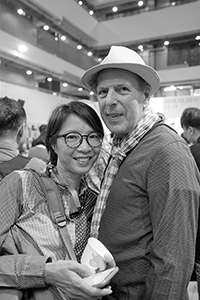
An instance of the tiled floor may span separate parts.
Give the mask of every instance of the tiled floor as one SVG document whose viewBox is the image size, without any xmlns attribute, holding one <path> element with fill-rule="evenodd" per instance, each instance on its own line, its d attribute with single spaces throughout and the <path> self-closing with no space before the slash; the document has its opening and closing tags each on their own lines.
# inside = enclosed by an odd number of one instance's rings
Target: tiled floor
<svg viewBox="0 0 200 300">
<path fill-rule="evenodd" d="M 200 300 L 198 296 L 197 287 L 197 283 L 195 282 L 190 282 L 189 287 L 188 285 L 189 299 L 192 300 Z"/>
</svg>

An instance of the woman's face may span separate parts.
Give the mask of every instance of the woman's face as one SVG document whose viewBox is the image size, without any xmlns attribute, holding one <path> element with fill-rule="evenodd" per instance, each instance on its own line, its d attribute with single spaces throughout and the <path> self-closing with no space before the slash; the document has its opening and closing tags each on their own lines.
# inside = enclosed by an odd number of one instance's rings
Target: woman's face
<svg viewBox="0 0 200 300">
<path fill-rule="evenodd" d="M 100 151 L 101 145 L 97 147 L 91 147 L 87 142 L 86 138 L 83 138 L 82 142 L 79 146 L 75 148 L 70 148 L 65 142 L 65 137 L 61 137 L 57 139 L 54 149 L 58 156 L 57 167 L 61 169 L 65 172 L 69 174 L 69 176 L 74 176 L 79 175 L 81 176 L 90 170 L 93 165 L 97 159 Z M 83 120 L 74 114 L 70 114 L 60 130 L 58 134 L 59 135 L 75 132 L 79 133 L 82 135 L 87 135 L 95 131 L 92 127 L 91 127 Z"/>
</svg>

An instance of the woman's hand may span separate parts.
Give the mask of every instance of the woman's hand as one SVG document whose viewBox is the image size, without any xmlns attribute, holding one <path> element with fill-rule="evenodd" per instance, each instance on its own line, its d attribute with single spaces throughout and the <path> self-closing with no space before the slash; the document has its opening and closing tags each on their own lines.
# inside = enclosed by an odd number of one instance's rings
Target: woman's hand
<svg viewBox="0 0 200 300">
<path fill-rule="evenodd" d="M 45 264 L 45 281 L 47 285 L 51 285 L 57 288 L 60 294 L 64 297 L 69 300 L 96 300 L 112 293 L 111 287 L 108 287 L 101 289 L 93 287 L 86 283 L 82 278 L 94 274 L 94 271 L 89 268 L 74 261 L 66 261 L 61 260 L 50 263 Z"/>
</svg>

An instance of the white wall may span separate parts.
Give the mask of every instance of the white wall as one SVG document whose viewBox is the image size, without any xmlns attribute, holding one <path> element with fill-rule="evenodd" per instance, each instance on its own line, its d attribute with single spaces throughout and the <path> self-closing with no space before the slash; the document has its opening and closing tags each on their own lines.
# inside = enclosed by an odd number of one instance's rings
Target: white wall
<svg viewBox="0 0 200 300">
<path fill-rule="evenodd" d="M 49 115 L 56 105 L 70 101 L 70 98 L 68 99 L 42 92 L 37 90 L 24 87 L 0 81 L 0 97 L 7 96 L 16 100 L 20 99 L 25 101 L 24 107 L 27 113 L 28 123 L 37 124 L 42 124 L 47 122 Z M 150 104 L 156 112 L 163 113 L 169 122 L 179 123 L 179 119 L 184 109 L 188 107 L 196 107 L 200 109 L 200 96 L 179 96 L 175 97 L 158 97 L 150 99 Z M 90 105 L 99 113 L 99 111 L 97 102 L 93 102 L 88 100 L 81 100 Z M 104 125 L 105 132 L 109 134 L 109 132 Z M 174 128 L 179 132 L 180 128 Z"/>
<path fill-rule="evenodd" d="M 161 112 L 159 113 L 165 114 L 164 115 L 166 119 L 166 123 L 173 127 L 180 135 L 183 131 L 180 124 L 180 118 L 183 111 L 185 109 L 189 107 L 196 107 L 200 109 L 200 96 L 177 96 L 175 97 L 161 97 L 153 98 L 150 100 L 150 104 L 156 112 Z"/>
<path fill-rule="evenodd" d="M 42 92 L 35 89 L 32 89 L 0 81 L 0 95 L 1 97 L 8 96 L 8 97 L 16 100 L 20 99 L 25 101 L 24 107 L 26 111 L 27 115 L 28 123 L 38 124 L 42 124 L 47 122 L 50 113 L 56 105 L 60 104 L 58 103 L 68 102 L 68 99 Z"/>
</svg>

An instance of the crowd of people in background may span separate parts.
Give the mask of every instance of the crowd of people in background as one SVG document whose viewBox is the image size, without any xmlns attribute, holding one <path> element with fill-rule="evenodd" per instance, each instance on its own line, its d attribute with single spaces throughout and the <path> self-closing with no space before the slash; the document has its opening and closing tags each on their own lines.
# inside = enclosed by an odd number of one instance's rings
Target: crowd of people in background
<svg viewBox="0 0 200 300">
<path fill-rule="evenodd" d="M 0 98 L 0 265 L 0 300 L 4 300 L 9 295 L 11 300 L 17 299 L 44 300 L 96 300 L 100 299 L 111 300 L 188 300 L 187 288 L 191 280 L 197 281 L 200 294 L 200 226 L 199 218 L 200 194 L 200 108 L 186 108 L 179 119 L 183 130 L 182 137 L 172 128 L 166 124 L 164 115 L 153 110 L 149 103 L 152 96 L 160 88 L 160 79 L 156 70 L 146 64 L 138 53 L 126 47 L 112 46 L 107 56 L 98 64 L 87 70 L 81 78 L 83 85 L 96 94 L 101 117 L 111 134 L 110 144 L 105 146 L 104 132 L 102 122 L 95 110 L 88 105 L 77 100 L 57 106 L 50 115 L 47 124 L 42 124 L 39 128 L 39 136 L 33 141 L 26 157 L 19 155 L 19 148 L 24 143 L 25 129 L 28 122 L 24 108 L 16 101 L 7 97 Z M 95 273 L 80 263 L 82 253 L 90 236 L 97 238 L 105 245 L 112 254 L 114 259 L 94 257 L 95 262 L 99 268 L 102 263 L 106 269 L 118 265 L 119 271 L 105 287 L 99 288 L 88 285 L 82 278 Z M 64 217 L 75 259 L 72 259 L 61 237 L 48 205 L 47 194 L 34 176 L 33 172 L 47 177 L 58 190 L 63 205 Z"/>
</svg>

